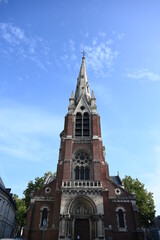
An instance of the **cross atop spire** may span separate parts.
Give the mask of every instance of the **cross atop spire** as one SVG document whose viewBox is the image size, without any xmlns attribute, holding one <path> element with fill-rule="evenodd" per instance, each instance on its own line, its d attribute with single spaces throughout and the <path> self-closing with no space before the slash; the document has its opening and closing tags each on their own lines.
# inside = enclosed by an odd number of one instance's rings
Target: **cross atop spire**
<svg viewBox="0 0 160 240">
<path fill-rule="evenodd" d="M 81 68 L 80 66 L 79 76 L 78 76 L 76 89 L 75 96 L 76 103 L 78 103 L 78 100 L 79 102 L 81 96 L 84 95 L 89 99 L 91 97 L 90 94 L 89 86 L 86 72 L 85 61 L 85 54 L 86 54 L 84 50 L 82 53 L 83 57 L 82 58 Z"/>
<path fill-rule="evenodd" d="M 86 53 L 83 49 L 82 54 L 82 58 L 85 58 Z"/>
</svg>

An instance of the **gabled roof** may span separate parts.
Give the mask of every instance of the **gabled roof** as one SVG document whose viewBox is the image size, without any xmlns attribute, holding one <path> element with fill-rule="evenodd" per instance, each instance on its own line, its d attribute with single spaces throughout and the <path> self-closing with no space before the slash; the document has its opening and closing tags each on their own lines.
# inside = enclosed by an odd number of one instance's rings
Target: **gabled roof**
<svg viewBox="0 0 160 240">
<path fill-rule="evenodd" d="M 123 185 L 121 180 L 119 176 L 110 176 L 111 181 L 112 181 L 116 184 L 120 186 L 122 186 Z"/>
</svg>

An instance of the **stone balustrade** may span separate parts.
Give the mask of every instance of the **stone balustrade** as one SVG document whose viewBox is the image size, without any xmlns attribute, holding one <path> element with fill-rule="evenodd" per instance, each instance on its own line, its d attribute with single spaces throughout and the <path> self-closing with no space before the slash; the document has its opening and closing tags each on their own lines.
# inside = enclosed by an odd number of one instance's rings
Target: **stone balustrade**
<svg viewBox="0 0 160 240">
<path fill-rule="evenodd" d="M 62 183 L 62 188 L 95 188 L 99 189 L 97 188 L 102 188 L 102 183 L 101 181 L 97 181 L 81 180 L 63 180 Z"/>
</svg>

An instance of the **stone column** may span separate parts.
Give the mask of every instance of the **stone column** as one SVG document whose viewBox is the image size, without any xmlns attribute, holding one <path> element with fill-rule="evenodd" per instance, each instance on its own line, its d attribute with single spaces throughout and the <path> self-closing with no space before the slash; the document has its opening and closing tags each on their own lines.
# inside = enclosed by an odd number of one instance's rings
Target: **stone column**
<svg viewBox="0 0 160 240">
<path fill-rule="evenodd" d="M 59 234 L 60 236 L 59 235 L 60 239 L 65 239 L 65 220 L 64 215 L 61 215 L 60 222 L 60 227 Z"/>
<path fill-rule="evenodd" d="M 104 233 L 103 222 L 102 215 L 99 215 L 99 217 L 97 223 L 98 237 L 98 239 L 104 239 Z"/>
</svg>

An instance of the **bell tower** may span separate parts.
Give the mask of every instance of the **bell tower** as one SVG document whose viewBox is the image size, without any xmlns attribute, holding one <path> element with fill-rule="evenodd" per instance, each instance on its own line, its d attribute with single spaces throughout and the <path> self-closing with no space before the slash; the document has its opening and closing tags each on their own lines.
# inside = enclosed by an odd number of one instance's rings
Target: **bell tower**
<svg viewBox="0 0 160 240">
<path fill-rule="evenodd" d="M 62 240 L 97 240 L 101 239 L 106 240 L 120 240 L 124 239 L 137 240 L 144 240 L 143 233 L 141 228 L 138 210 L 136 206 L 136 201 L 135 196 L 126 191 L 123 186 L 120 176 L 110 176 L 108 164 L 105 159 L 105 148 L 103 145 L 101 136 L 100 117 L 97 111 L 96 99 L 93 90 L 91 95 L 85 65 L 85 56 L 83 52 L 82 62 L 77 80 L 75 95 L 72 91 L 69 101 L 68 111 L 65 117 L 64 128 L 60 135 L 60 142 L 59 157 L 57 167 L 57 175 L 48 177 L 43 187 L 38 191 L 34 193 L 31 199 L 31 203 L 27 213 L 26 225 L 24 231 L 24 237 L 29 240 L 41 240 L 44 228 L 43 221 L 45 220 L 46 224 L 45 235 L 45 240 Z"/>
<path fill-rule="evenodd" d="M 59 233 L 59 239 L 77 239 L 78 235 L 82 239 L 104 239 L 104 226 L 103 219 L 104 211 L 102 191 L 105 186 L 105 180 L 107 176 L 109 178 L 108 165 L 105 161 L 105 155 L 101 137 L 100 118 L 97 112 L 96 99 L 93 90 L 91 96 L 85 65 L 85 56 L 83 55 L 80 69 L 77 81 L 75 96 L 73 90 L 69 102 L 68 112 L 65 118 L 64 130 L 61 134 L 61 144 L 59 158 L 58 173 L 61 172 L 61 177 L 58 183 L 62 190 L 60 213 L 61 219 Z M 84 231 L 80 226 L 80 225 L 84 226 Z"/>
</svg>

